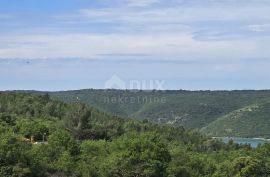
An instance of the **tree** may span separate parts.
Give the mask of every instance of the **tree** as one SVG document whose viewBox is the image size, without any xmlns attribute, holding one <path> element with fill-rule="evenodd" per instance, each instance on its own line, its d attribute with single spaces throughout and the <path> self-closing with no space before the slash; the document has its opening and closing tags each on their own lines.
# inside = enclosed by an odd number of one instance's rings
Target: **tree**
<svg viewBox="0 0 270 177">
<path fill-rule="evenodd" d="M 269 167 L 267 167 L 263 161 L 255 158 L 253 157 L 247 156 L 245 157 L 240 157 L 236 159 L 235 160 L 233 164 L 234 164 L 234 168 L 237 177 L 269 177 L 270 171 Z"/>
<path fill-rule="evenodd" d="M 16 128 L 15 128 L 17 132 L 25 137 L 29 138 L 32 136 L 36 137 L 35 138 L 35 140 L 39 140 L 39 141 L 43 140 L 43 136 L 44 134 L 49 135 L 49 129 L 48 121 L 40 120 L 23 119 L 19 119 L 16 124 Z"/>
<path fill-rule="evenodd" d="M 110 155 L 104 160 L 105 164 L 101 170 L 104 176 L 120 176 L 131 177 L 135 176 L 148 177 L 152 177 L 165 176 L 166 172 L 166 169 L 171 158 L 168 149 L 167 149 L 163 139 L 159 135 L 155 133 L 145 133 L 141 134 L 135 133 L 129 133 L 124 135 L 115 141 L 113 141 L 110 147 Z"/>
<path fill-rule="evenodd" d="M 167 169 L 168 175 L 170 177 L 193 177 L 192 174 L 192 169 L 186 165 L 190 159 L 187 154 L 184 150 L 185 149 L 182 149 L 180 144 L 175 144 L 170 148 L 170 152 L 172 160 L 171 161 Z"/>
<path fill-rule="evenodd" d="M 51 134 L 48 139 L 48 149 L 51 153 L 51 157 L 53 161 L 54 160 L 57 159 L 62 152 L 67 151 L 73 156 L 79 154 L 80 152 L 79 145 L 77 141 L 66 131 L 62 130 L 59 130 Z"/>
<path fill-rule="evenodd" d="M 65 126 L 65 129 L 72 133 L 74 136 L 80 139 L 86 139 L 87 136 L 89 132 L 90 126 L 91 111 L 87 108 L 85 104 L 81 104 L 80 103 L 76 104 L 73 104 L 68 111 L 66 115 L 64 126 Z"/>
<path fill-rule="evenodd" d="M 63 151 L 60 155 L 60 156 L 56 162 L 56 165 L 57 169 L 66 174 L 69 175 L 73 174 L 75 169 L 76 169 L 76 162 L 74 161 L 74 157 L 72 157 L 68 151 Z"/>
<path fill-rule="evenodd" d="M 29 166 L 31 160 L 27 153 L 27 152 L 30 148 L 30 145 L 28 145 L 20 141 L 18 137 L 9 133 L 4 134 L 0 135 L 0 176 L 11 176 L 22 177 L 26 177 L 31 175 L 30 164 Z"/>
<path fill-rule="evenodd" d="M 105 162 L 106 160 L 106 156 L 108 155 L 109 143 L 104 140 L 98 140 L 100 141 L 92 140 L 87 140 L 81 143 L 81 150 L 80 161 L 77 163 L 81 164 L 79 165 L 77 170 L 78 170 L 80 175 L 86 177 L 98 176 L 101 173 L 99 172 L 101 164 Z"/>
</svg>

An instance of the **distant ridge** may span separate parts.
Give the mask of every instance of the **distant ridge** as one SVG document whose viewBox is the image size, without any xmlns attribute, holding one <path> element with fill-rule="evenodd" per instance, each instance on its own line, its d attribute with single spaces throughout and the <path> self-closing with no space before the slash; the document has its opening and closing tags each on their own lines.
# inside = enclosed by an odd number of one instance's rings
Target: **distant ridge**
<svg viewBox="0 0 270 177">
<path fill-rule="evenodd" d="M 84 89 L 82 90 L 48 92 L 51 98 L 67 102 L 74 102 L 79 101 L 108 113 L 115 115 L 137 119 L 147 119 L 155 122 L 167 124 L 181 125 L 187 128 L 194 128 L 201 129 L 208 134 L 216 136 L 223 136 L 228 135 L 246 137 L 270 137 L 270 129 L 265 127 L 270 127 L 270 116 L 269 112 L 270 94 L 270 90 L 244 90 L 222 91 L 212 91 L 208 90 L 200 91 L 176 90 L 168 90 L 164 91 L 156 90 L 148 91 L 136 90 L 119 90 L 111 89 L 107 90 L 101 89 Z M 260 105 L 259 109 L 255 109 L 249 112 L 238 114 L 239 110 L 245 110 L 253 105 Z M 238 116 L 234 123 L 229 123 L 236 114 Z M 137 98 L 148 98 L 148 100 L 139 102 Z M 30 91 L 26 91 L 39 94 L 46 92 Z M 123 102 L 118 98 L 128 98 Z M 149 102 L 150 99 L 156 99 L 156 102 Z M 161 102 L 164 97 L 165 101 Z"/>
</svg>

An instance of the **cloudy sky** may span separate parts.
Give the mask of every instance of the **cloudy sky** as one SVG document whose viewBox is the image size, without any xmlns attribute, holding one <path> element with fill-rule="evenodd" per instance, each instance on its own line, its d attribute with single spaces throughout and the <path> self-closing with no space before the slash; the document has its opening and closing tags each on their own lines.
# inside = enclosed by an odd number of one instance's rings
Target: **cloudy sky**
<svg viewBox="0 0 270 177">
<path fill-rule="evenodd" d="M 270 0 L 264 0 L 45 0 L 0 0 L 0 90 L 26 89 L 47 90 L 62 90 L 88 88 L 104 88 L 107 80 L 114 76 L 120 77 L 127 85 L 132 80 L 149 83 L 154 80 L 164 81 L 163 89 L 220 90 L 245 89 L 270 89 Z"/>
</svg>

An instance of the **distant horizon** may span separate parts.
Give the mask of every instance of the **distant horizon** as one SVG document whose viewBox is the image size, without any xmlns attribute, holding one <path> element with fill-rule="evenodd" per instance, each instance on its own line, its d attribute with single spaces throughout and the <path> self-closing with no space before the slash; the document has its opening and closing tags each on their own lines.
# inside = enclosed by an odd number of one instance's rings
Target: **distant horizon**
<svg viewBox="0 0 270 177">
<path fill-rule="evenodd" d="M 25 90 L 16 89 L 14 90 L 0 90 L 0 92 L 25 92 L 23 91 L 30 92 L 62 92 L 79 91 L 93 90 L 110 91 L 130 91 L 128 92 L 137 91 L 148 92 L 153 91 L 162 92 L 171 91 L 175 91 L 192 92 L 229 92 L 246 91 L 270 91 L 270 87 L 269 89 L 247 89 L 225 90 L 189 90 L 179 89 L 175 89 L 169 90 L 171 89 L 163 90 L 147 90 L 123 89 L 114 89 L 96 88 L 80 88 L 82 89 L 60 90 Z"/>
<path fill-rule="evenodd" d="M 231 63 L 235 60 L 227 59 L 222 65 L 219 61 L 212 59 L 172 59 L 168 60 L 160 59 L 145 60 L 135 59 L 116 59 L 103 60 L 95 59 L 10 59 L 0 60 L 0 90 L 74 90 L 86 88 L 112 88 L 110 87 L 105 87 L 106 82 L 113 77 L 117 77 L 125 84 L 125 88 L 134 88 L 130 82 L 135 81 L 140 82 L 139 89 L 158 89 L 167 90 L 234 90 L 262 90 L 270 88 L 270 72 L 269 68 L 270 64 L 270 59 L 262 59 L 258 60 L 246 59 L 238 60 L 237 65 Z M 151 87 L 151 81 L 162 84 L 161 86 L 155 85 Z M 146 86 L 143 86 L 144 82 L 146 82 Z"/>
</svg>

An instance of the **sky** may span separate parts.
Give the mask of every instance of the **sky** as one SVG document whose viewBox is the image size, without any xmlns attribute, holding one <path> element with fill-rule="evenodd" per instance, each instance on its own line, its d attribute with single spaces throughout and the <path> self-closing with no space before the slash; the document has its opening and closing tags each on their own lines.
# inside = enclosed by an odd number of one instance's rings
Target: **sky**
<svg viewBox="0 0 270 177">
<path fill-rule="evenodd" d="M 137 83 L 136 88 L 149 89 L 222 90 L 257 89 L 270 89 L 270 0 L 264 0 L 45 0 L 0 0 L 0 90 L 67 90 L 93 88 L 106 88 L 107 83 L 116 78 L 124 82 L 126 88 L 134 88 L 133 83 Z M 158 86 L 151 83 L 163 83 Z"/>
</svg>

